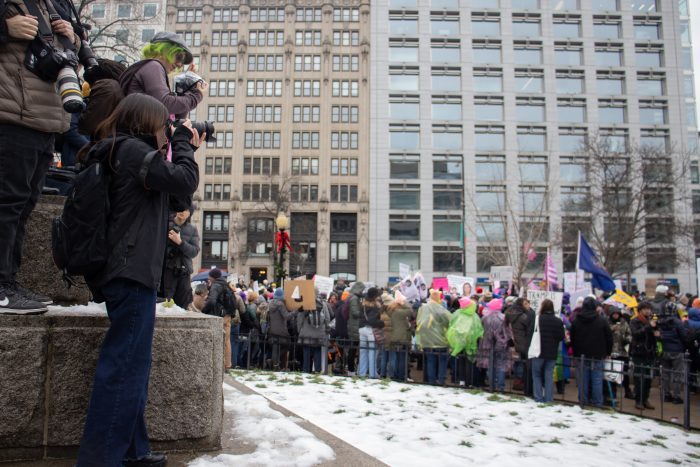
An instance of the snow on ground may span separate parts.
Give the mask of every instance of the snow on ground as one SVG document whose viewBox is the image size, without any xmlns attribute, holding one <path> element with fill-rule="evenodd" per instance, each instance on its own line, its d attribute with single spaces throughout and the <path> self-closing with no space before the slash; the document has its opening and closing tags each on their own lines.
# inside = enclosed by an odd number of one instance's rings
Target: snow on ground
<svg viewBox="0 0 700 467">
<path fill-rule="evenodd" d="M 88 313 L 102 313 L 106 314 L 106 305 L 104 302 L 100 303 L 90 302 L 86 305 L 60 306 L 53 306 L 55 305 L 48 306 L 49 311 L 64 311 Z M 164 307 L 162 303 L 158 303 L 156 306 L 156 315 L 184 315 L 190 313 L 186 310 L 176 305 L 172 305 L 171 307 Z"/>
<path fill-rule="evenodd" d="M 188 467 L 203 467 L 252 466 L 273 465 L 277 467 L 309 467 L 335 458 L 333 450 L 313 435 L 296 424 L 294 420 L 269 407 L 269 403 L 264 397 L 257 395 L 247 395 L 224 383 L 225 410 L 233 413 L 234 429 L 237 439 L 256 447 L 255 451 L 248 454 L 221 454 L 214 457 L 204 456 L 191 462 Z"/>
<path fill-rule="evenodd" d="M 562 405 L 544 405 L 519 397 L 448 388 L 404 384 L 386 381 L 299 374 L 236 371 L 234 377 L 267 398 L 391 466 L 411 466 L 428 465 L 455 466 L 473 462 L 481 466 L 559 466 L 567 462 L 579 466 L 620 465 L 698 465 L 700 461 L 700 435 L 687 433 L 675 427 L 636 417 L 605 411 L 582 410 L 578 407 Z M 241 409 L 240 415 L 255 418 L 249 403 L 247 409 Z M 273 466 L 279 458 L 276 454 L 274 460 L 265 463 Z"/>
</svg>

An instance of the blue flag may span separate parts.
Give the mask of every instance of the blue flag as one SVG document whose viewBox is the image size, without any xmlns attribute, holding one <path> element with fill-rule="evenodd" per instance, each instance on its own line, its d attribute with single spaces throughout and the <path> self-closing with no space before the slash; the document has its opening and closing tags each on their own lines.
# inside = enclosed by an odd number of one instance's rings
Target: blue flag
<svg viewBox="0 0 700 467">
<path fill-rule="evenodd" d="M 612 277 L 604 268 L 598 259 L 595 253 L 586 241 L 584 237 L 579 232 L 578 268 L 592 274 L 592 287 L 608 292 L 615 291 L 616 287 Z"/>
</svg>

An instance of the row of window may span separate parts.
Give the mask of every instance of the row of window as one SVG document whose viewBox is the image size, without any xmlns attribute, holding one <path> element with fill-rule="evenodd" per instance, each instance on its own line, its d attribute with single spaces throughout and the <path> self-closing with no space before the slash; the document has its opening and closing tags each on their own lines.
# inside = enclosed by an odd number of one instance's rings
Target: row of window
<svg viewBox="0 0 700 467">
<path fill-rule="evenodd" d="M 285 22 L 285 8 L 250 8 L 249 19 L 250 22 Z M 177 23 L 202 23 L 202 8 L 179 8 L 177 11 Z M 235 23 L 239 21 L 239 12 L 238 8 L 214 8 L 212 21 L 215 23 L 224 22 L 231 22 Z M 295 18 L 297 22 L 322 22 L 322 12 L 321 8 L 297 8 Z M 333 22 L 359 22 L 359 8 L 335 8 L 333 11 Z M 129 18 L 131 15 L 131 6 L 127 4 L 128 10 L 119 5 L 118 18 Z M 93 6 L 93 16 L 96 10 L 104 12 L 104 4 L 101 10 L 98 5 Z M 144 7 L 144 17 L 146 10 Z"/>
<path fill-rule="evenodd" d="M 635 12 L 644 13 L 652 13 L 661 11 L 661 0 L 557 0 L 549 2 L 549 6 L 556 11 L 572 11 L 579 10 L 582 5 L 597 12 L 606 12 L 619 11 L 622 6 Z M 541 0 L 511 0 L 507 3 L 515 10 L 538 10 L 541 6 Z M 504 6 L 500 0 L 470 0 L 470 6 L 472 10 L 483 9 L 497 9 Z M 434 10 L 446 9 L 451 10 L 459 9 L 459 0 L 430 0 L 430 7 Z M 419 0 L 389 0 L 389 6 L 390 10 L 409 9 L 417 9 Z M 680 7 L 681 15 L 688 16 L 688 6 L 689 0 L 677 0 Z"/>
<path fill-rule="evenodd" d="M 282 114 L 282 106 L 278 105 L 246 105 L 245 121 L 250 123 L 254 122 L 259 123 L 263 122 L 270 123 L 280 123 Z M 331 107 L 331 123 L 357 123 L 359 118 L 359 107 L 346 105 L 341 106 L 335 105 Z M 293 122 L 316 123 L 320 122 L 320 106 L 316 105 L 295 105 L 293 108 Z M 208 105 L 208 120 L 219 122 L 234 122 L 235 108 L 233 105 Z M 397 108 L 392 107 L 392 117 Z M 405 117 L 412 118 L 412 114 Z M 396 118 L 401 118 L 399 113 Z"/>
</svg>

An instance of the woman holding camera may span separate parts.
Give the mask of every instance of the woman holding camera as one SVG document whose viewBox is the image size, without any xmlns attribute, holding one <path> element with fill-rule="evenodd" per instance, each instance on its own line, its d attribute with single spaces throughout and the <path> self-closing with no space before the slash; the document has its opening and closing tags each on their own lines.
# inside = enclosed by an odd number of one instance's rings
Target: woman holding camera
<svg viewBox="0 0 700 467">
<path fill-rule="evenodd" d="M 180 35 L 170 32 L 160 32 L 153 37 L 149 44 L 145 46 L 142 52 L 144 59 L 129 67 L 121 76 L 120 82 L 124 95 L 139 93 L 146 94 L 155 98 L 165 106 L 169 114 L 178 118 L 186 118 L 189 112 L 197 107 L 203 97 L 203 93 L 208 88 L 208 84 L 203 81 L 198 82 L 194 88 L 185 92 L 181 95 L 177 95 L 171 92 L 168 79 L 168 74 L 193 62 L 193 56 Z M 194 65 L 189 65 L 193 72 Z"/>
<path fill-rule="evenodd" d="M 151 454 L 144 415 L 147 398 L 155 317 L 156 291 L 161 275 L 166 246 L 169 210 L 182 211 L 190 205 L 191 197 L 198 185 L 198 168 L 193 156 L 202 138 L 188 120 L 173 130 L 170 139 L 172 150 L 172 162 L 165 160 L 163 148 L 167 146 L 171 129 L 168 123 L 168 110 L 153 97 L 135 94 L 124 98 L 97 131 L 102 139 L 89 151 L 88 158 L 98 158 L 110 172 L 109 198 L 110 206 L 108 243 L 110 255 L 103 270 L 97 275 L 85 278 L 98 301 L 105 300 L 110 326 L 103 342 L 95 374 L 89 407 L 79 452 L 77 465 L 106 467 L 146 465 L 161 466 L 166 464 L 165 455 Z"/>
</svg>

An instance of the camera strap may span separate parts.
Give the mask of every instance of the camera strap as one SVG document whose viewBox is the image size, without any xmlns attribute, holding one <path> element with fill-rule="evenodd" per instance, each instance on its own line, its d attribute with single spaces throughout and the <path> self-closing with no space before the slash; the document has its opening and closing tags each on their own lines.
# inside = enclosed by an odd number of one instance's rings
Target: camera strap
<svg viewBox="0 0 700 467">
<path fill-rule="evenodd" d="M 39 8 L 35 0 L 24 0 L 25 5 L 30 14 L 36 17 L 38 22 L 38 28 L 42 39 L 46 42 L 53 43 L 53 33 L 51 29 L 47 24 L 42 13 Z"/>
</svg>

